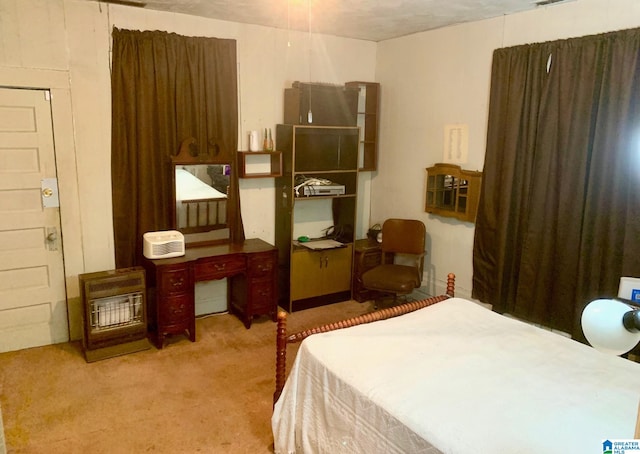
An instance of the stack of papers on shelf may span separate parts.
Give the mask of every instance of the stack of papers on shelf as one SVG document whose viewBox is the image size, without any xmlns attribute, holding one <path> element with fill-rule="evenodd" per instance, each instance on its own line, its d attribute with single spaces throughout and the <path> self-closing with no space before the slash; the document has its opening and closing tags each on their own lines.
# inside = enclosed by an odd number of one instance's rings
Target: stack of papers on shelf
<svg viewBox="0 0 640 454">
<path fill-rule="evenodd" d="M 344 247 L 344 243 L 329 239 L 324 240 L 317 240 L 306 242 L 300 242 L 299 245 L 314 250 L 330 249 Z"/>
</svg>

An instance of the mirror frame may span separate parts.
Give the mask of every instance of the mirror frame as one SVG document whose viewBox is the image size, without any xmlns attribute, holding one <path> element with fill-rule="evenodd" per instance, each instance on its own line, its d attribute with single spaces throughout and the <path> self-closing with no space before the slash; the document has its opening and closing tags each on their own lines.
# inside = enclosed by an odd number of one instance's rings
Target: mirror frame
<svg viewBox="0 0 640 454">
<path fill-rule="evenodd" d="M 231 176 L 236 170 L 231 161 L 214 159 L 207 151 L 201 152 L 194 137 L 191 137 L 184 140 L 181 145 L 178 154 L 171 157 L 171 169 L 172 173 L 171 177 L 172 205 L 171 209 L 173 226 L 175 230 L 182 231 L 178 226 L 178 222 L 176 208 L 176 185 L 175 176 L 176 166 L 189 165 L 226 165 L 230 166 Z M 193 247 L 220 244 L 229 244 L 232 240 L 232 232 L 235 227 L 233 223 L 236 218 L 235 213 L 235 205 L 233 184 L 233 178 L 230 178 L 229 189 L 227 192 L 226 211 L 226 227 L 223 229 L 212 229 L 207 232 L 197 233 L 184 233 L 186 247 Z M 223 239 L 214 233 L 223 230 L 227 230 L 227 234 Z"/>
</svg>

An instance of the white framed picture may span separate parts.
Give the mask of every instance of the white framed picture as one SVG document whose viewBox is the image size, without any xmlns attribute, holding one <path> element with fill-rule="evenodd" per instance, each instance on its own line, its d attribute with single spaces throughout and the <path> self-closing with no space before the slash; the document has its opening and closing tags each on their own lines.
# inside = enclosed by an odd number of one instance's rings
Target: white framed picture
<svg viewBox="0 0 640 454">
<path fill-rule="evenodd" d="M 447 124 L 444 128 L 444 149 L 443 162 L 461 164 L 467 162 L 468 156 L 468 124 Z"/>
</svg>

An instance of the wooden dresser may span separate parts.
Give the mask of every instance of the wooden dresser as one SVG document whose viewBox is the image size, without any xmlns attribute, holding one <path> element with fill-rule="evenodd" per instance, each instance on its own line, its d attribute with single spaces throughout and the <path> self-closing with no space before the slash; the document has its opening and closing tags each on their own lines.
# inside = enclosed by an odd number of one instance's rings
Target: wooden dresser
<svg viewBox="0 0 640 454">
<path fill-rule="evenodd" d="M 149 300 L 149 331 L 158 349 L 163 347 L 165 336 L 173 334 L 187 334 L 191 341 L 195 341 L 195 317 L 194 286 L 196 282 L 228 278 L 228 303 L 229 311 L 237 315 L 249 329 L 254 316 L 268 315 L 276 322 L 277 304 L 277 248 L 259 239 L 250 239 L 240 243 L 188 248 L 185 255 L 181 257 L 153 260 L 145 259 L 144 263 L 147 273 Z"/>
</svg>

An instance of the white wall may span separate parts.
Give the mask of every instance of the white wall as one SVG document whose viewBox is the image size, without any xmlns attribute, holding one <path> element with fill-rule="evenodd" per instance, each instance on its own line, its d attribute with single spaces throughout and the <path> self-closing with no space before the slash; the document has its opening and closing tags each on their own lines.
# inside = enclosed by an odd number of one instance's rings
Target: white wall
<svg viewBox="0 0 640 454">
<path fill-rule="evenodd" d="M 473 226 L 424 213 L 424 168 L 442 160 L 443 126 L 452 122 L 469 124 L 469 169 L 483 168 L 491 55 L 494 48 L 640 26 L 640 3 L 636 0 L 579 0 L 511 16 L 441 29 L 380 43 L 313 35 L 311 52 L 308 48 L 308 35 L 281 30 L 77 0 L 0 0 L 0 86 L 51 88 L 60 194 L 66 277 L 73 339 L 80 336 L 77 277 L 80 273 L 114 268 L 111 202 L 110 157 L 110 27 L 144 30 L 164 30 L 181 34 L 237 39 L 238 45 L 240 112 L 240 148 L 247 149 L 247 132 L 255 128 L 274 127 L 282 118 L 283 89 L 295 80 L 340 83 L 351 80 L 380 81 L 382 89 L 380 172 L 362 175 L 361 186 L 371 189 L 371 223 L 368 218 L 368 197 L 360 207 L 361 230 L 390 216 L 413 217 L 424 220 L 428 229 L 427 283 L 432 293 L 439 293 L 447 272 L 457 273 L 459 295 L 471 294 Z M 242 213 L 247 237 L 257 237 L 274 242 L 274 189 L 272 179 L 241 181 Z"/>
<path fill-rule="evenodd" d="M 443 160 L 444 125 L 460 123 L 467 124 L 469 132 L 469 147 L 468 162 L 461 167 L 473 170 L 482 170 L 484 161 L 492 53 L 497 48 L 599 33 L 640 26 L 640 3 L 636 0 L 577 0 L 572 2 L 539 8 L 529 12 L 439 29 L 379 43 L 375 78 L 382 86 L 382 103 L 379 171 L 372 181 L 371 198 L 371 222 L 379 222 L 390 217 L 409 217 L 424 220 L 428 234 L 424 284 L 432 295 L 442 293 L 448 272 L 456 273 L 456 289 L 459 296 L 470 296 L 472 283 L 472 257 L 474 225 L 424 213 L 425 168 Z"/>
<path fill-rule="evenodd" d="M 240 149 L 248 149 L 247 132 L 252 129 L 272 128 L 283 119 L 283 90 L 297 79 L 341 84 L 350 80 L 374 80 L 376 46 L 373 42 L 314 35 L 309 49 L 309 35 L 282 30 L 126 7 L 74 0 L 0 0 L 0 86 L 52 88 L 56 152 L 60 192 L 65 268 L 72 340 L 81 337 L 80 307 L 77 276 L 82 273 L 114 268 L 114 253 L 111 202 L 110 150 L 110 55 L 112 27 L 140 30 L 162 30 L 186 35 L 236 39 L 238 48 L 240 117 Z M 274 233 L 274 182 L 270 178 L 241 181 L 242 213 L 247 237 L 258 237 L 273 243 Z"/>
</svg>

